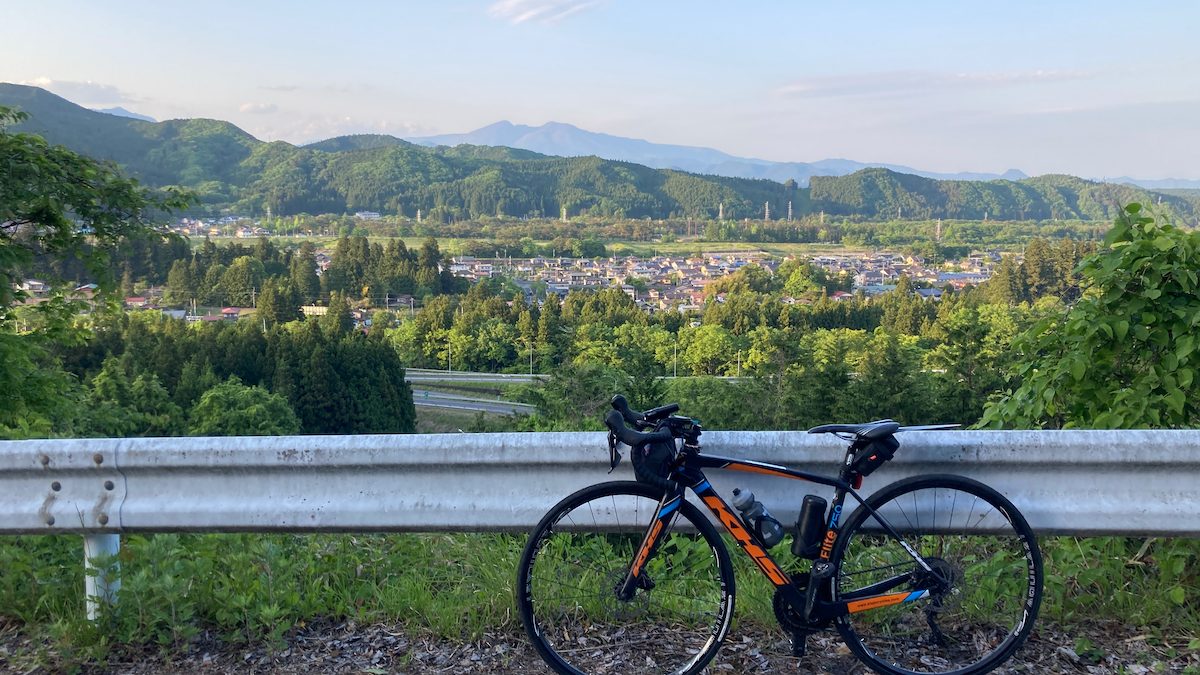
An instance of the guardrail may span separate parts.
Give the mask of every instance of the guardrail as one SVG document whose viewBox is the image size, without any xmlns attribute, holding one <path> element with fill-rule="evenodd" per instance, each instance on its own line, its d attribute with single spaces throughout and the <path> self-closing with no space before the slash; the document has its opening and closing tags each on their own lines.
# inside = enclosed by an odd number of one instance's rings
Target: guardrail
<svg viewBox="0 0 1200 675">
<path fill-rule="evenodd" d="M 0 442 L 0 534 L 83 533 L 87 555 L 116 552 L 120 533 L 195 531 L 219 532 L 516 531 L 529 529 L 552 504 L 573 490 L 600 481 L 633 476 L 627 462 L 609 477 L 602 433 L 544 433 L 38 440 Z M 1200 536 L 1200 431 L 953 431 L 904 434 L 898 458 L 868 478 L 863 495 L 907 474 L 949 472 L 972 476 L 1002 491 L 1023 511 L 1034 528 L 1042 534 Z M 713 432 L 703 435 L 705 451 L 836 473 L 843 445 L 838 439 L 795 432 Z M 820 486 L 753 475 L 712 471 L 711 480 L 725 494 L 737 485 L 751 488 L 783 523 L 793 522 L 804 491 L 825 494 Z M 105 579 L 89 577 L 89 597 L 111 595 Z"/>
</svg>

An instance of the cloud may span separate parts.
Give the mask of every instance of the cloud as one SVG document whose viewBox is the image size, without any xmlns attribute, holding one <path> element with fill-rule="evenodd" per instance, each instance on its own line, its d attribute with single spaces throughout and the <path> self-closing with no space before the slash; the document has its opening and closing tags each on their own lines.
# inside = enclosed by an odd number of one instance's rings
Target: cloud
<svg viewBox="0 0 1200 675">
<path fill-rule="evenodd" d="M 276 93 L 319 92 L 325 94 L 366 94 L 376 90 L 375 86 L 362 83 L 340 83 L 338 84 L 306 85 L 285 84 L 261 85 L 257 88 L 264 91 Z"/>
<path fill-rule="evenodd" d="M 124 103 L 132 103 L 138 101 L 116 87 L 91 81 L 77 81 L 55 80 L 44 76 L 18 83 L 20 84 L 41 87 L 84 107 L 109 106 Z"/>
<path fill-rule="evenodd" d="M 382 134 L 391 135 L 401 138 L 428 135 L 437 131 L 419 124 L 381 119 L 366 119 L 349 116 L 314 116 L 302 117 L 288 116 L 284 119 L 270 118 L 276 122 L 248 124 L 246 128 L 257 137 L 266 140 L 284 140 L 294 144 L 301 145 L 343 135 L 362 134 Z"/>
<path fill-rule="evenodd" d="M 497 0 L 488 7 L 489 15 L 497 19 L 503 20 L 515 25 L 532 21 L 544 24 L 555 24 L 571 16 L 601 4 L 602 0 Z"/>
<path fill-rule="evenodd" d="M 249 103 L 244 103 L 239 106 L 239 112 L 254 114 L 268 114 L 276 112 L 278 108 L 275 104 L 267 103 L 257 103 L 247 102 Z"/>
<path fill-rule="evenodd" d="M 828 98 L 889 95 L 917 95 L 973 88 L 1006 87 L 1087 79 L 1093 77 L 1091 73 L 1069 70 L 1032 70 L 1034 71 L 956 73 L 928 71 L 891 71 L 853 74 L 842 76 L 824 76 L 803 78 L 777 88 L 775 92 L 779 96 L 798 98 Z"/>
</svg>

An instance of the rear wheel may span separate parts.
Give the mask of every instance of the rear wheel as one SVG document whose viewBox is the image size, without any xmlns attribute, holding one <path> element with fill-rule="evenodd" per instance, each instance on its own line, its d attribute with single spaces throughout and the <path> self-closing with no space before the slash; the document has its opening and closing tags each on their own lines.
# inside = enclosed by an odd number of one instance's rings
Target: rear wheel
<svg viewBox="0 0 1200 675">
<path fill-rule="evenodd" d="M 931 475 L 897 481 L 866 500 L 925 560 L 932 570 L 919 566 L 898 540 L 885 533 L 864 505 L 857 508 L 844 524 L 832 556 L 837 570 L 833 582 L 834 599 L 848 602 L 852 612 L 836 621 L 837 628 L 852 651 L 876 671 L 896 675 L 919 673 L 986 673 L 1010 658 L 1030 633 L 1040 605 L 1043 578 L 1042 561 L 1034 534 L 1019 511 L 1000 493 L 974 480 L 952 475 Z"/>
<path fill-rule="evenodd" d="M 623 601 L 616 593 L 659 506 L 663 490 L 635 482 L 612 482 L 588 487 L 564 499 L 546 514 L 530 536 L 519 567 L 516 593 L 521 618 L 531 642 L 545 661 L 559 673 L 667 673 L 698 674 L 719 650 L 733 612 L 734 580 L 728 552 L 712 524 L 694 505 L 684 501 L 660 536 L 661 543 L 648 563 L 633 597 Z"/>
</svg>

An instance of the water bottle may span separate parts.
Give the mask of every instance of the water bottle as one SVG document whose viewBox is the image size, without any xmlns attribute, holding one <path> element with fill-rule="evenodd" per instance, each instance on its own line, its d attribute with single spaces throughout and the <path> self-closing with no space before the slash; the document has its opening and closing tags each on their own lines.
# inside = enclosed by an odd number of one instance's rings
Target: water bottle
<svg viewBox="0 0 1200 675">
<path fill-rule="evenodd" d="M 820 496 L 809 494 L 804 497 L 801 510 L 796 525 L 796 531 L 792 546 L 792 553 L 800 558 L 815 559 L 819 553 L 823 535 L 825 531 L 825 514 L 827 506 L 826 500 Z"/>
<path fill-rule="evenodd" d="M 752 492 L 735 488 L 732 493 L 733 497 L 732 503 L 742 514 L 744 522 L 754 530 L 765 545 L 769 548 L 778 544 L 784 538 L 784 529 L 780 522 L 771 516 L 764 505 L 755 498 Z"/>
</svg>

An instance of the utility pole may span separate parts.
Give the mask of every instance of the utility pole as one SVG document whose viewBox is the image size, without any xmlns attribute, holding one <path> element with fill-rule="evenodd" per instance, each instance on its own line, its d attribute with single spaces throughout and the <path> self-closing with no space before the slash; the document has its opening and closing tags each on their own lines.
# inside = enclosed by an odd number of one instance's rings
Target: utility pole
<svg viewBox="0 0 1200 675">
<path fill-rule="evenodd" d="M 718 208 L 718 220 L 724 220 L 723 207 L 723 202 L 720 202 Z"/>
<path fill-rule="evenodd" d="M 677 364 L 678 358 L 677 345 L 676 341 L 673 345 L 673 377 L 677 379 Z"/>
<path fill-rule="evenodd" d="M 787 204 L 787 221 L 790 222 L 793 220 L 793 209 L 792 202 L 790 199 Z"/>
<path fill-rule="evenodd" d="M 764 202 L 764 221 L 770 221 L 770 215 L 769 202 Z"/>
<path fill-rule="evenodd" d="M 740 349 L 737 353 L 737 377 L 741 378 L 741 368 Z"/>
<path fill-rule="evenodd" d="M 450 373 L 451 371 L 451 344 L 449 334 L 447 336 L 447 372 Z"/>
<path fill-rule="evenodd" d="M 414 303 L 414 299 L 411 295 L 410 298 L 410 318 L 413 318 L 415 316 Z"/>
</svg>

